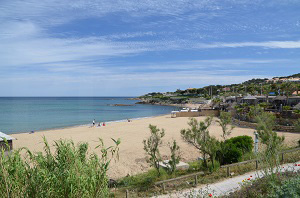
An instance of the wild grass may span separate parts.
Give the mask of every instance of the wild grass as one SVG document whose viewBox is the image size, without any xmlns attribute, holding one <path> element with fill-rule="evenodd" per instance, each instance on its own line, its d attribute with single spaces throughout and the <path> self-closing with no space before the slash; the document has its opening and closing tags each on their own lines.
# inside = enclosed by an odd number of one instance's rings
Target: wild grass
<svg viewBox="0 0 300 198">
<path fill-rule="evenodd" d="M 108 187 L 108 179 L 106 174 L 111 160 L 108 156 L 109 152 L 113 156 L 117 154 L 119 141 L 115 141 L 117 146 L 105 148 L 101 140 L 99 144 L 99 148 L 102 154 L 99 156 L 95 154 L 88 154 L 88 143 L 81 143 L 76 146 L 71 140 L 60 140 L 55 142 L 53 153 L 50 149 L 48 142 L 44 138 L 44 152 L 34 153 L 25 148 L 19 149 L 6 156 L 3 149 L 0 158 L 0 193 L 1 197 L 13 198 L 22 197 L 28 198 L 37 197 L 77 197 L 108 197 L 110 193 Z M 26 153 L 25 159 L 20 155 L 24 149 Z"/>
</svg>

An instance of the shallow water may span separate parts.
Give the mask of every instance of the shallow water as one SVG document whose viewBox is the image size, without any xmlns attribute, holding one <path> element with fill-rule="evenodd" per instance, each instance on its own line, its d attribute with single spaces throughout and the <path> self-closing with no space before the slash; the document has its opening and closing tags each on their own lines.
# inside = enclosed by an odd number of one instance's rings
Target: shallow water
<svg viewBox="0 0 300 198">
<path fill-rule="evenodd" d="M 0 131 L 4 132 L 8 134 L 15 133 L 19 133 L 32 131 L 67 127 L 79 125 L 91 124 L 93 119 L 97 121 L 95 123 L 121 120 L 129 118 L 136 118 L 153 116 L 170 113 L 171 111 L 177 108 L 175 107 L 165 106 L 147 105 L 121 106 L 111 106 L 114 104 L 135 104 L 136 100 L 128 100 L 128 98 L 122 97 L 0 97 Z"/>
</svg>

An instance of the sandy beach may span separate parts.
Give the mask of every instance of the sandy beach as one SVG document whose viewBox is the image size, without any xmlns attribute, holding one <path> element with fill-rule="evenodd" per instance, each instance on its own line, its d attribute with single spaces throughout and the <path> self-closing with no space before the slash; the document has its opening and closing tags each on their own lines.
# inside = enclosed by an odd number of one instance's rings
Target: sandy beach
<svg viewBox="0 0 300 198">
<path fill-rule="evenodd" d="M 121 138 L 120 152 L 119 153 L 120 157 L 118 162 L 113 162 L 108 173 L 110 177 L 117 178 L 129 175 L 140 173 L 149 169 L 149 167 L 145 159 L 145 154 L 142 141 L 150 135 L 148 124 L 156 125 L 160 128 L 164 128 L 166 133 L 164 139 L 163 138 L 164 143 L 161 149 L 161 154 L 166 158 L 169 156 L 169 151 L 167 143 L 172 141 L 172 139 L 177 140 L 179 146 L 182 154 L 182 161 L 191 161 L 197 159 L 199 156 L 199 152 L 191 146 L 183 141 L 180 135 L 180 130 L 187 127 L 188 118 L 183 117 L 177 118 L 171 118 L 170 115 L 166 115 L 156 117 L 139 119 L 132 122 L 115 122 L 109 123 L 104 127 L 93 127 L 85 126 L 36 132 L 32 134 L 26 133 L 11 135 L 18 139 L 14 141 L 14 148 L 26 147 L 33 151 L 42 151 L 44 146 L 43 141 L 43 135 L 47 138 L 48 142 L 52 145 L 54 140 L 65 139 L 72 139 L 75 143 L 82 142 L 88 142 L 92 151 L 99 153 L 101 151 L 93 149 L 98 145 L 98 139 L 102 138 L 106 146 L 113 145 L 111 138 Z M 254 129 L 236 127 L 233 131 L 231 136 L 248 135 L 254 138 L 253 133 Z M 300 138 L 300 134 L 283 132 L 278 135 L 286 135 L 285 143 L 295 145 L 297 140 Z M 221 129 L 214 120 L 210 128 L 210 134 L 220 139 Z M 204 120 L 206 117 L 198 117 L 197 120 Z"/>
</svg>

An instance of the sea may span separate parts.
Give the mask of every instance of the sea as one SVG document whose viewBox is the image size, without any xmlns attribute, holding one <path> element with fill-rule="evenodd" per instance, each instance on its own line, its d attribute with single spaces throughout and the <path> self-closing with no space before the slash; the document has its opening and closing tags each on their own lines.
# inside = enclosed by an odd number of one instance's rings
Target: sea
<svg viewBox="0 0 300 198">
<path fill-rule="evenodd" d="M 177 107 L 140 104 L 135 104 L 138 100 L 132 100 L 127 97 L 0 97 L 0 131 L 9 134 L 20 133 L 44 130 L 70 127 L 84 125 L 91 125 L 94 118 L 96 122 L 114 122 L 123 121 L 129 119 L 136 119 L 161 115 L 168 114 L 173 110 L 177 110 Z M 134 105 L 132 106 L 114 106 L 114 104 L 119 104 Z"/>
</svg>

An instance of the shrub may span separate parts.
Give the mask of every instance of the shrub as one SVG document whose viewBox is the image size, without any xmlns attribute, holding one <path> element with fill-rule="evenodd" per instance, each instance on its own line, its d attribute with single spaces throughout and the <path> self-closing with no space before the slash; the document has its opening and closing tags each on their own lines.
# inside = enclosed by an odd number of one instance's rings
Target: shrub
<svg viewBox="0 0 300 198">
<path fill-rule="evenodd" d="M 71 141 L 62 140 L 56 141 L 54 147 L 56 152 L 51 152 L 48 142 L 44 138 L 45 147 L 43 152 L 33 153 L 27 149 L 27 155 L 25 159 L 21 157 L 21 150 L 16 150 L 6 157 L 3 149 L 0 158 L 0 191 L 1 197 L 44 197 L 48 198 L 53 197 L 108 197 L 109 193 L 108 186 L 108 179 L 106 174 L 111 160 L 111 157 L 118 153 L 118 146 L 121 141 L 114 141 L 116 146 L 105 148 L 100 140 L 101 157 L 95 154 L 88 155 L 88 143 L 82 143 L 77 146 Z"/>
<path fill-rule="evenodd" d="M 298 176 L 284 181 L 281 185 L 273 185 L 273 192 L 268 196 L 273 197 L 283 198 L 288 197 L 300 197 L 300 177 Z"/>
<path fill-rule="evenodd" d="M 300 114 L 300 110 L 299 109 L 295 109 L 293 112 L 296 114 Z"/>
<path fill-rule="evenodd" d="M 295 129 L 296 132 L 300 132 L 300 119 L 299 119 L 294 123 Z"/>
<path fill-rule="evenodd" d="M 217 158 L 222 165 L 226 164 L 235 163 L 240 161 L 243 154 L 251 152 L 253 148 L 253 139 L 249 136 L 238 136 L 229 139 L 223 142 L 221 142 L 220 147 L 220 148 L 217 152 Z"/>
<path fill-rule="evenodd" d="M 172 174 L 175 172 L 176 168 L 176 166 L 179 162 L 181 157 L 180 156 L 180 149 L 179 151 L 180 147 L 177 144 L 176 140 L 173 140 L 173 144 L 169 143 L 169 148 L 171 152 L 171 158 L 168 163 L 169 166 L 166 167 L 169 167 L 168 170 L 169 173 Z"/>
<path fill-rule="evenodd" d="M 238 148 L 232 143 L 231 142 L 229 143 L 222 142 L 221 144 L 221 148 L 218 152 L 217 150 L 217 158 L 219 161 L 221 165 L 235 163 L 240 161 L 243 153 L 242 153 L 241 149 Z"/>
<path fill-rule="evenodd" d="M 286 110 L 291 110 L 291 107 L 289 106 L 283 106 L 283 110 L 288 111 Z"/>
<path fill-rule="evenodd" d="M 159 163 L 161 160 L 161 156 L 159 151 L 159 147 L 162 143 L 162 138 L 164 137 L 165 133 L 164 129 L 161 130 L 157 128 L 158 127 L 150 124 L 149 127 L 151 134 L 151 135 L 148 139 L 144 140 L 143 139 L 144 149 L 145 151 L 148 156 L 147 161 L 150 165 L 156 169 L 158 173 L 158 176 L 160 176 L 160 168 Z"/>
<path fill-rule="evenodd" d="M 253 148 L 254 141 L 253 141 L 252 137 L 248 136 L 244 135 L 246 136 L 241 136 L 233 137 L 225 141 L 225 142 L 230 144 L 232 143 L 234 145 L 244 153 L 242 154 L 249 152 L 251 152 Z"/>
</svg>

